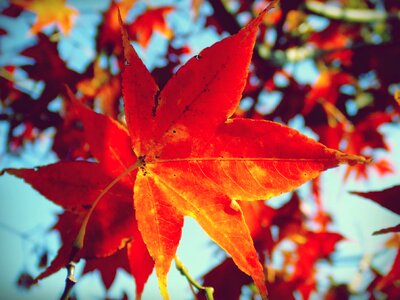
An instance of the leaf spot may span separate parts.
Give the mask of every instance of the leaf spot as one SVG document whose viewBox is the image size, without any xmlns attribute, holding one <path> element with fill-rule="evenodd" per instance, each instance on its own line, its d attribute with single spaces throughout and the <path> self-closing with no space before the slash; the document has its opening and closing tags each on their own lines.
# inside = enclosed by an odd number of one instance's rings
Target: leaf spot
<svg viewBox="0 0 400 300">
<path fill-rule="evenodd" d="M 229 215 L 235 215 L 241 211 L 240 207 L 236 200 L 231 200 L 231 202 L 230 203 L 226 203 L 226 205 L 224 205 L 224 211 Z"/>
<path fill-rule="evenodd" d="M 155 261 L 163 261 L 165 258 L 165 256 L 160 254 L 161 255 L 157 255 L 157 260 Z"/>
<path fill-rule="evenodd" d="M 239 212 L 240 212 L 240 206 L 236 200 L 231 200 L 230 205 L 230 209 L 231 207 L 234 211 Z"/>
<path fill-rule="evenodd" d="M 160 90 L 157 90 L 155 94 L 154 95 L 154 104 L 152 110 L 152 114 L 153 118 L 156 117 L 156 114 L 159 103 L 159 98 Z"/>
<path fill-rule="evenodd" d="M 82 205 L 82 209 L 83 208 L 87 210 L 91 208 L 91 205 L 89 204 L 86 204 Z"/>
<path fill-rule="evenodd" d="M 139 156 L 138 159 L 140 163 L 140 168 L 145 167 L 146 165 L 146 160 L 145 162 L 146 158 L 146 155 L 142 156 Z"/>
</svg>

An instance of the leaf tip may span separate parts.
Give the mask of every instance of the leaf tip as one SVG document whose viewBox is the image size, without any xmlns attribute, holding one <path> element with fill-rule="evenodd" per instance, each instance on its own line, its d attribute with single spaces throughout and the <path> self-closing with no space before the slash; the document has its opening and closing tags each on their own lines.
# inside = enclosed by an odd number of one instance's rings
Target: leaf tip
<svg viewBox="0 0 400 300">
<path fill-rule="evenodd" d="M 123 27 L 123 22 L 120 9 L 118 5 L 117 7 L 118 19 L 120 27 Z"/>
<path fill-rule="evenodd" d="M 69 99 L 71 99 L 71 100 L 75 98 L 75 97 L 70 87 L 66 84 L 64 84 L 64 87 L 66 91 L 66 93 Z"/>
<path fill-rule="evenodd" d="M 64 85 L 66 92 L 66 100 L 71 106 L 71 110 L 75 116 L 79 117 L 81 119 L 82 113 L 83 115 L 82 109 L 86 108 L 86 106 L 81 102 L 77 99 L 75 95 L 71 89 L 68 85 Z"/>
<path fill-rule="evenodd" d="M 31 287 L 38 284 L 39 280 L 40 279 L 35 278 L 32 282 L 33 283 L 29 286 Z"/>
<path fill-rule="evenodd" d="M 377 230 L 379 231 L 375 231 L 372 233 L 372 237 L 373 236 L 381 235 L 382 234 L 382 230 Z"/>
<path fill-rule="evenodd" d="M 131 60 L 133 48 L 132 50 L 131 47 L 129 40 L 128 34 L 124 26 L 124 25 L 120 11 L 118 7 L 118 18 L 120 26 L 122 38 L 123 49 L 124 53 L 124 57 L 127 63 L 129 64 Z"/>
<path fill-rule="evenodd" d="M 258 22 L 258 24 L 257 25 L 261 23 L 261 21 L 263 18 L 265 14 L 266 14 L 276 7 L 279 2 L 279 0 L 272 0 L 267 3 L 265 7 L 258 15 L 256 19 Z"/>
<path fill-rule="evenodd" d="M 373 232 L 372 235 L 375 236 L 390 233 L 399 233 L 400 231 L 400 224 L 397 225 L 392 227 L 390 227 L 381 229 Z"/>
<path fill-rule="evenodd" d="M 13 175 L 17 177 L 20 177 L 21 173 L 21 169 L 7 168 L 6 169 L 2 169 L 0 172 L 0 176 L 4 175 L 6 173 L 10 175 Z M 36 168 L 32 169 L 34 170 L 38 169 Z"/>
<path fill-rule="evenodd" d="M 160 290 L 163 300 L 169 300 L 169 296 L 167 288 L 167 279 L 165 274 L 158 276 L 158 281 Z"/>
<path fill-rule="evenodd" d="M 263 278 L 264 279 L 260 282 L 255 282 L 256 285 L 260 295 L 263 300 L 268 300 L 268 291 L 265 283 L 265 279 Z"/>
<path fill-rule="evenodd" d="M 367 164 L 372 162 L 372 158 L 368 158 L 363 156 L 350 154 L 343 153 L 338 151 L 336 154 L 336 157 L 339 162 L 339 164 L 347 164 L 351 166 L 353 166 L 357 164 Z"/>
</svg>

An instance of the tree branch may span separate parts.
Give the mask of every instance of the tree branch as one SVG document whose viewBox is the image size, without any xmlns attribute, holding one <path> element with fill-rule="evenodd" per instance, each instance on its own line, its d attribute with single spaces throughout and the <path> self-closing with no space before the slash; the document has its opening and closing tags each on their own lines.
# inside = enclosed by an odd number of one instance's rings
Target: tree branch
<svg viewBox="0 0 400 300">
<path fill-rule="evenodd" d="M 384 11 L 373 10 L 369 9 L 358 9 L 338 7 L 333 5 L 326 4 L 321 2 L 313 1 L 306 1 L 305 4 L 306 9 L 307 9 L 313 13 L 332 19 L 345 21 L 357 23 L 368 23 L 373 22 L 384 21 L 390 18 L 395 18 L 400 19 L 400 13 L 396 13 L 390 14 Z"/>
<path fill-rule="evenodd" d="M 76 284 L 76 280 L 74 276 L 75 274 L 75 262 L 71 261 L 67 264 L 66 268 L 67 270 L 67 275 L 64 292 L 63 293 L 60 299 L 61 300 L 68 300 L 72 291 L 73 286 Z"/>
<path fill-rule="evenodd" d="M 290 48 L 286 50 L 277 50 L 270 53 L 268 57 L 265 57 L 265 59 L 272 59 L 274 63 L 279 66 L 283 66 L 287 63 L 294 63 L 302 61 L 308 59 L 314 59 L 340 51 L 361 49 L 364 48 L 370 48 L 372 47 L 377 48 L 385 46 L 386 47 L 391 47 L 396 45 L 390 42 L 388 43 L 375 44 L 371 43 L 358 43 L 351 45 L 343 47 L 327 49 L 321 49 L 314 47 L 303 46 L 295 47 Z"/>
</svg>

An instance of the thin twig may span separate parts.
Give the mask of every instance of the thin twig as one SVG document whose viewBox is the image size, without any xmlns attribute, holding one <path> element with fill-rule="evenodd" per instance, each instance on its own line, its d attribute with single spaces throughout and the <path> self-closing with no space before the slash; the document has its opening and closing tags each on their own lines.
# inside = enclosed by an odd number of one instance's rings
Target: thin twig
<svg viewBox="0 0 400 300">
<path fill-rule="evenodd" d="M 68 273 L 67 277 L 64 291 L 61 300 L 68 300 L 73 287 L 76 283 L 76 279 L 74 278 L 75 264 L 75 260 L 78 253 L 84 246 L 84 240 L 89 220 L 98 204 L 102 198 L 106 195 L 109 190 L 113 187 L 124 177 L 130 173 L 144 164 L 144 158 L 139 158 L 134 164 L 128 167 L 125 171 L 120 174 L 111 182 L 105 187 L 94 201 L 83 221 L 79 231 L 73 243 L 72 249 L 70 255 L 70 260 L 66 267 Z M 71 98 L 73 98 L 72 92 L 67 87 L 67 92 L 69 93 Z"/>
<path fill-rule="evenodd" d="M 185 276 L 189 283 L 192 290 L 192 286 L 196 287 L 198 290 L 202 290 L 205 292 L 207 300 L 214 300 L 214 296 L 213 295 L 214 291 L 214 287 L 206 287 L 201 285 L 191 277 L 187 269 L 177 256 L 175 256 L 174 261 L 175 259 L 175 264 L 178 271 L 184 276 Z"/>
<path fill-rule="evenodd" d="M 381 10 L 364 9 L 356 8 L 358 9 L 340 7 L 315 1 L 306 1 L 305 6 L 308 10 L 312 12 L 323 16 L 332 19 L 339 20 L 357 23 L 362 23 L 379 22 L 384 21 L 390 18 L 395 18 L 400 19 L 400 13 L 396 13 L 390 14 L 385 11 Z"/>
<path fill-rule="evenodd" d="M 64 291 L 60 299 L 61 300 L 68 300 L 71 294 L 73 286 L 76 284 L 76 280 L 74 276 L 75 272 L 75 262 L 72 261 L 68 263 L 66 267 L 67 269 L 67 275 L 65 287 Z"/>
<path fill-rule="evenodd" d="M 289 63 L 295 63 L 303 61 L 307 59 L 314 59 L 322 57 L 337 52 L 348 50 L 354 50 L 365 49 L 375 47 L 393 47 L 397 46 L 393 43 L 390 42 L 386 43 L 354 43 L 351 45 L 346 46 L 328 49 L 322 49 L 305 45 L 297 47 L 293 47 L 289 49 L 285 50 L 277 50 L 266 54 L 262 54 L 265 59 L 271 59 L 276 66 L 283 66 Z"/>
</svg>

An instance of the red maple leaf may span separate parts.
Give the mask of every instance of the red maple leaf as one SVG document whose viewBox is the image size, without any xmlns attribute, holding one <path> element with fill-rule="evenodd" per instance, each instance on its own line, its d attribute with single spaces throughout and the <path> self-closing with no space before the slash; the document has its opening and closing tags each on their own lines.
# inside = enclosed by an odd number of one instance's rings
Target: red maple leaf
<svg viewBox="0 0 400 300">
<path fill-rule="evenodd" d="M 166 276 L 179 243 L 184 216 L 193 217 L 216 243 L 228 253 L 239 268 L 252 277 L 263 298 L 267 295 L 263 269 L 258 257 L 241 209 L 236 200 L 263 200 L 293 189 L 318 175 L 325 169 L 334 167 L 341 163 L 354 163 L 365 162 L 364 158 L 330 149 L 290 128 L 279 124 L 262 120 L 230 119 L 240 100 L 245 84 L 259 23 L 265 11 L 237 34 L 227 38 L 206 49 L 186 63 L 160 91 L 151 75 L 129 43 L 127 34 L 123 29 L 123 40 L 126 64 L 123 74 L 123 89 L 126 119 L 129 132 L 122 126 L 108 118 L 94 113 L 76 104 L 84 124 L 87 141 L 99 163 L 83 162 L 63 162 L 33 170 L 6 170 L 10 173 L 23 178 L 43 194 L 75 215 L 74 221 L 60 227 L 67 237 L 78 237 L 64 244 L 55 260 L 40 278 L 48 275 L 65 265 L 72 244 L 81 249 L 77 257 L 99 257 L 111 255 L 130 241 L 144 242 L 154 262 L 162 295 L 168 300 Z"/>
<path fill-rule="evenodd" d="M 336 245 L 343 238 L 340 234 L 331 232 L 314 232 L 308 231 L 304 236 L 299 239 L 294 239 L 298 244 L 298 258 L 295 263 L 294 273 L 292 274 L 292 278 L 296 279 L 300 278 L 305 280 L 311 274 L 315 264 L 318 259 L 325 258 L 329 256 L 333 252 Z"/>
<path fill-rule="evenodd" d="M 322 72 L 319 76 L 312 89 L 305 99 L 305 105 L 303 111 L 304 114 L 308 114 L 318 102 L 323 104 L 324 102 L 328 102 L 334 105 L 338 99 L 340 87 L 346 84 L 351 84 L 354 80 L 352 76 L 348 74 L 341 71 L 335 70 L 327 70 Z"/>
<path fill-rule="evenodd" d="M 168 39 L 172 37 L 173 31 L 169 28 L 165 19 L 170 12 L 174 10 L 174 6 L 163 6 L 165 7 L 152 8 L 148 9 L 141 15 L 129 26 L 131 36 L 136 36 L 137 41 L 142 47 L 146 48 L 149 42 L 153 32 L 158 32 L 163 35 Z"/>
<path fill-rule="evenodd" d="M 378 276 L 373 282 L 369 288 L 371 290 L 377 290 L 386 293 L 388 299 L 397 299 L 400 295 L 400 290 L 399 286 L 400 278 L 400 251 L 399 249 L 390 270 L 386 275 L 382 276 Z"/>
<path fill-rule="evenodd" d="M 400 186 L 395 186 L 381 191 L 361 192 L 353 192 L 351 193 L 371 200 L 383 207 L 397 214 L 400 214 L 400 201 L 399 203 L 400 195 Z M 400 223 L 399 225 L 387 228 L 382 229 L 373 233 L 374 235 L 387 233 L 392 232 L 400 232 Z"/>
<path fill-rule="evenodd" d="M 311 34 L 308 41 L 317 48 L 327 51 L 323 58 L 325 60 L 329 63 L 335 60 L 340 60 L 342 64 L 347 65 L 351 65 L 353 56 L 354 55 L 352 50 L 347 48 L 351 45 L 352 40 L 357 38 L 357 25 L 347 26 L 343 26 L 343 24 L 339 22 L 332 21 L 328 27 L 322 31 Z"/>
<path fill-rule="evenodd" d="M 250 284 L 252 282 L 251 277 L 239 271 L 232 259 L 228 258 L 220 264 L 205 275 L 203 285 L 206 286 L 211 286 L 215 288 L 215 292 L 214 295 L 215 299 L 232 299 L 232 300 L 240 298 L 242 286 Z M 207 299 L 203 292 L 199 292 L 198 297 L 199 299 L 203 300 Z M 227 279 L 228 273 L 229 275 L 229 279 Z"/>
<path fill-rule="evenodd" d="M 302 299 L 309 299 L 312 292 L 316 289 L 317 279 L 315 275 L 316 265 L 318 260 L 326 258 L 333 252 L 336 245 L 343 238 L 340 234 L 332 232 L 314 232 L 308 231 L 301 235 L 294 235 L 289 238 L 298 246 L 294 253 L 287 253 L 286 264 L 285 268 L 288 270 L 293 270 L 287 279 L 289 281 L 295 284 L 297 289 L 302 295 Z"/>
<path fill-rule="evenodd" d="M 118 11 L 119 11 L 123 20 L 125 20 L 126 16 L 134 4 L 135 4 L 136 0 L 122 0 L 117 3 L 115 1 L 111 1 L 109 8 L 104 12 L 103 19 L 103 23 L 100 27 L 97 42 L 97 52 L 99 53 L 105 50 L 109 54 L 114 54 L 119 57 L 122 53 L 122 46 L 120 36 L 120 25 L 118 17 Z"/>
<path fill-rule="evenodd" d="M 36 278 L 35 282 L 52 274 L 65 266 L 71 257 L 71 250 L 84 220 L 99 194 L 115 176 L 124 171 L 128 165 L 133 164 L 136 159 L 131 150 L 129 137 L 125 128 L 110 118 L 96 113 L 73 100 L 73 106 L 80 116 L 84 126 L 86 139 L 89 144 L 92 153 L 99 163 L 79 161 L 73 162 L 62 162 L 34 169 L 8 169 L 7 172 L 24 179 L 47 198 L 64 208 L 66 212 L 60 217 L 55 229 L 60 232 L 63 243 L 56 257 L 48 268 Z M 131 266 L 130 270 L 136 280 L 137 295 L 141 293 L 145 283 L 153 268 L 153 263 L 138 231 L 132 206 L 133 184 L 135 177 L 134 171 L 130 176 L 126 176 L 111 188 L 94 210 L 86 229 L 84 246 L 76 258 L 99 258 L 113 255 L 117 250 L 125 247 Z"/>
<path fill-rule="evenodd" d="M 123 268 L 127 272 L 132 274 L 135 279 L 136 285 L 136 293 L 137 299 L 141 295 L 147 280 L 153 269 L 153 262 L 146 249 L 143 244 L 139 245 L 134 241 L 128 243 L 126 248 L 119 250 L 110 256 L 102 258 L 91 259 L 86 262 L 83 274 L 97 270 L 99 271 L 105 286 L 108 291 L 116 276 L 116 273 L 119 268 Z"/>
<path fill-rule="evenodd" d="M 400 185 L 398 186 L 394 186 L 390 188 L 381 191 L 361 192 L 352 192 L 352 194 L 355 194 L 362 197 L 367 198 L 382 206 L 391 211 L 397 214 L 400 214 L 400 200 L 399 202 L 400 194 Z"/>
<path fill-rule="evenodd" d="M 95 100 L 103 113 L 112 117 L 117 118 L 119 112 L 117 108 L 119 103 L 119 99 L 121 96 L 121 92 L 120 81 L 118 77 L 112 75 L 110 71 L 105 68 L 101 66 L 100 59 L 97 59 L 93 65 L 93 76 L 90 78 L 86 78 L 81 81 L 77 83 L 77 89 L 83 94 L 85 99 L 90 100 L 96 99 Z"/>
<path fill-rule="evenodd" d="M 336 109 L 336 117 L 332 115 L 331 116 L 338 119 L 330 124 L 319 125 L 313 127 L 313 130 L 318 133 L 321 142 L 330 147 L 336 149 L 340 149 L 340 144 L 345 145 L 341 150 L 358 155 L 366 155 L 371 154 L 371 150 L 380 149 L 388 151 L 390 150 L 389 146 L 386 141 L 384 136 L 379 130 L 381 125 L 393 121 L 394 117 L 394 113 L 378 112 L 372 113 L 361 118 L 357 123 L 353 124 L 346 119 L 343 114 L 339 113 L 336 107 L 331 106 L 333 109 L 332 114 Z M 359 165 L 349 166 L 346 171 L 344 178 L 347 179 L 351 173 L 355 173 L 356 179 L 364 178 L 367 179 L 369 170 L 373 169 L 381 175 L 386 175 L 394 172 L 392 164 L 387 159 L 377 159 L 366 165 Z"/>
</svg>

